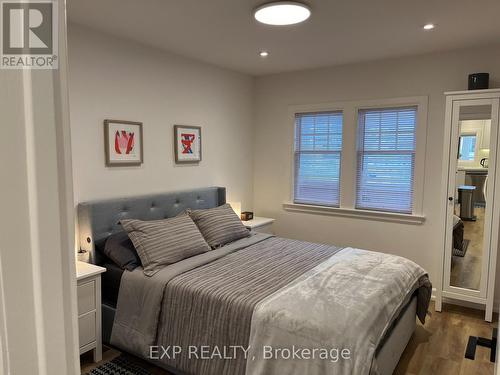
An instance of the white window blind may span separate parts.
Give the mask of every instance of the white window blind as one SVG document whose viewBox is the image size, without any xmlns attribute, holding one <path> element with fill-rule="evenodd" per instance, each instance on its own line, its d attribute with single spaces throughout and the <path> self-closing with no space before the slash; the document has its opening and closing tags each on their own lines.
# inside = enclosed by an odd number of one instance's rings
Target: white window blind
<svg viewBox="0 0 500 375">
<path fill-rule="evenodd" d="M 336 112 L 302 113 L 296 115 L 294 183 L 294 202 L 339 207 L 339 200 L 340 167 L 342 144 L 342 132 L 343 116 L 341 111 Z"/>
<path fill-rule="evenodd" d="M 358 139 L 357 191 L 356 200 L 356 208 L 404 213 L 413 213 L 413 198 L 417 111 L 417 107 L 408 107 L 406 108 L 371 109 L 359 110 Z"/>
</svg>

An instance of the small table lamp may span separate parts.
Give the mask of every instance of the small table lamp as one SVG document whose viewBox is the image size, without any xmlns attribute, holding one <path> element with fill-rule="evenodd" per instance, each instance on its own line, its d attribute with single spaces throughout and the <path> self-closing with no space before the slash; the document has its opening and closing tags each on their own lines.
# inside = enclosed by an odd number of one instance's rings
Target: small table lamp
<svg viewBox="0 0 500 375">
<path fill-rule="evenodd" d="M 239 218 L 241 215 L 241 202 L 228 202 L 228 203 L 237 215 Z"/>
</svg>

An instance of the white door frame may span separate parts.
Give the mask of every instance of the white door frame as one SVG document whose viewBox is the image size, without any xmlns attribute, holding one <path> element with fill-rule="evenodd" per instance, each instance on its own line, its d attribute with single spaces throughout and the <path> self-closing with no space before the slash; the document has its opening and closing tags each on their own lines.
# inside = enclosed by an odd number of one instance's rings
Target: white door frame
<svg viewBox="0 0 500 375">
<path fill-rule="evenodd" d="M 0 218 L 0 237 L 2 241 L 0 252 L 1 277 L 0 284 L 0 332 L 2 336 L 0 343 L 0 372 L 7 374 L 54 375 L 80 374 L 79 364 L 74 241 L 74 216 L 67 78 L 66 19 L 66 4 L 64 0 L 53 1 L 58 10 L 59 70 L 0 70 L 0 111 L 4 133 L 0 140 L 0 174 L 4 177 L 0 202 L 4 214 Z"/>
</svg>

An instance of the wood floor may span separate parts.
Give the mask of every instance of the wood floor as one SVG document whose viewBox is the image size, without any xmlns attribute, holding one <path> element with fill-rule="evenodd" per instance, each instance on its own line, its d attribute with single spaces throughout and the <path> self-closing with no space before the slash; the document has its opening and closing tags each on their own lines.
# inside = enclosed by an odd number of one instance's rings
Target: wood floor
<svg viewBox="0 0 500 375">
<path fill-rule="evenodd" d="M 464 239 L 470 240 L 465 257 L 452 256 L 451 267 L 451 285 L 470 289 L 479 290 L 480 286 L 483 249 L 484 219 L 485 208 L 479 207 L 475 208 L 476 221 L 464 221 Z M 457 205 L 456 211 L 459 212 L 459 205 Z"/>
<path fill-rule="evenodd" d="M 498 323 L 489 323 L 484 321 L 484 311 L 444 304 L 442 313 L 434 312 L 423 327 L 418 321 L 416 330 L 403 354 L 401 359 L 395 371 L 396 375 L 429 375 L 433 374 L 446 375 L 485 375 L 494 374 L 494 364 L 489 361 L 489 349 L 482 347 L 478 347 L 474 361 L 463 358 L 469 336 L 479 336 L 491 338 L 492 328 L 497 327 Z M 432 304 L 430 312 L 435 308 Z M 494 322 L 499 319 L 495 315 Z"/>
<path fill-rule="evenodd" d="M 443 375 L 494 375 L 494 364 L 489 361 L 489 349 L 478 347 L 474 361 L 463 358 L 468 337 L 473 336 L 491 337 L 492 328 L 498 324 L 484 322 L 484 312 L 476 310 L 444 304 L 442 313 L 433 312 L 427 320 L 424 327 L 418 322 L 416 330 L 403 354 L 394 374 L 399 375 L 432 375 L 436 374 Z M 81 356 L 82 374 L 97 366 L 91 362 L 91 354 Z M 121 352 L 108 348 L 103 354 L 103 362 L 107 362 L 118 356 Z M 155 375 L 171 375 L 170 373 L 139 360 L 149 370 Z M 429 311 L 435 311 L 432 303 Z M 499 319 L 495 315 L 494 322 Z"/>
</svg>

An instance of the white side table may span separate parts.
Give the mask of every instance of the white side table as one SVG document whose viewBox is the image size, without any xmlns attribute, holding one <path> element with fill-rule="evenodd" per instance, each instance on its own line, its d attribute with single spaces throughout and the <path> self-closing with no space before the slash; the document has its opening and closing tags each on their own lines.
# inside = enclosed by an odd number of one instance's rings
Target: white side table
<svg viewBox="0 0 500 375">
<path fill-rule="evenodd" d="M 76 267 L 77 269 L 77 288 L 78 310 L 79 342 L 79 347 L 80 355 L 93 349 L 93 356 L 94 362 L 99 362 L 102 358 L 101 302 L 101 274 L 107 269 L 91 264 L 77 261 Z"/>
<path fill-rule="evenodd" d="M 259 217 L 255 217 L 251 220 L 246 221 L 242 221 L 242 222 L 246 227 L 251 229 L 256 232 L 266 233 L 273 234 L 272 228 L 272 224 L 276 220 L 272 218 Z"/>
</svg>

